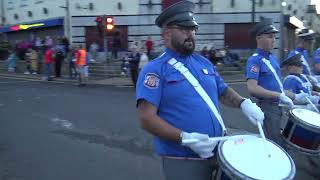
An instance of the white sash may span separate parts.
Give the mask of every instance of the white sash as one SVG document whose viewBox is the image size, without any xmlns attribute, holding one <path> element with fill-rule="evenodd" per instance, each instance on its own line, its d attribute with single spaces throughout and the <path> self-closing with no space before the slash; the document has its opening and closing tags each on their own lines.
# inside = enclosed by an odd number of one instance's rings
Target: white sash
<svg viewBox="0 0 320 180">
<path fill-rule="evenodd" d="M 264 58 L 262 58 L 262 60 L 267 66 L 271 71 L 276 79 L 280 88 L 281 92 L 284 93 L 283 86 L 283 85 L 280 79 L 275 70 L 271 64 L 270 61 Z"/>
<path fill-rule="evenodd" d="M 167 62 L 171 65 L 183 75 L 195 89 L 202 98 L 207 104 L 214 114 L 218 120 L 223 130 L 223 134 L 226 130 L 226 129 L 223 121 L 221 116 L 216 107 L 209 96 L 200 84 L 199 82 L 184 65 L 183 63 L 177 61 L 176 59 L 172 58 Z"/>
<path fill-rule="evenodd" d="M 304 74 L 301 74 L 301 77 L 307 81 L 305 82 L 303 82 L 301 78 L 294 75 L 289 75 L 285 77 L 283 81 L 284 81 L 291 78 L 295 79 L 299 82 L 300 82 L 301 85 L 305 87 L 305 85 L 308 87 L 306 87 L 308 90 L 308 92 L 311 96 L 312 90 L 312 85 L 310 81 L 308 79 Z"/>
</svg>

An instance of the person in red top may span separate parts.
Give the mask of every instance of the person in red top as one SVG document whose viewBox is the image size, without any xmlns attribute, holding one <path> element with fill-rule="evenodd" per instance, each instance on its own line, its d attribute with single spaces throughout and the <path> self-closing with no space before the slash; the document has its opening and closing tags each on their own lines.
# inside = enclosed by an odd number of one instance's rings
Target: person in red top
<svg viewBox="0 0 320 180">
<path fill-rule="evenodd" d="M 153 49 L 153 42 L 151 38 L 152 37 L 148 37 L 148 39 L 145 43 L 146 48 L 147 50 L 147 54 L 150 60 L 151 56 L 150 58 L 152 47 Z"/>
<path fill-rule="evenodd" d="M 52 73 L 52 69 L 54 60 L 54 52 L 52 48 L 49 48 L 45 53 L 45 61 L 47 72 L 47 79 L 48 81 L 52 81 L 52 76 L 51 78 Z"/>
</svg>

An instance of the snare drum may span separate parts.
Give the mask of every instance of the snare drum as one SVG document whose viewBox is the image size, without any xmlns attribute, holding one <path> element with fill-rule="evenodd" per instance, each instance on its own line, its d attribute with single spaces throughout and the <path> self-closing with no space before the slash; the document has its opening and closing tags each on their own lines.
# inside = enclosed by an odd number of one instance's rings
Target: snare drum
<svg viewBox="0 0 320 180">
<path fill-rule="evenodd" d="M 306 109 L 297 108 L 289 111 L 288 120 L 282 132 L 282 135 L 286 142 L 289 146 L 293 147 L 303 153 L 311 155 L 316 155 L 320 153 L 320 114 Z"/>
<path fill-rule="evenodd" d="M 241 139 L 235 140 L 227 140 L 219 144 L 218 149 L 218 160 L 219 168 L 217 172 L 216 179 L 223 180 L 229 179 L 236 180 L 240 180 L 266 179 L 281 180 L 283 179 L 290 180 L 294 178 L 296 170 L 295 165 L 291 157 L 280 147 L 267 139 L 266 144 L 271 155 L 269 158 L 262 139 L 256 136 L 251 135 L 247 135 Z"/>
</svg>

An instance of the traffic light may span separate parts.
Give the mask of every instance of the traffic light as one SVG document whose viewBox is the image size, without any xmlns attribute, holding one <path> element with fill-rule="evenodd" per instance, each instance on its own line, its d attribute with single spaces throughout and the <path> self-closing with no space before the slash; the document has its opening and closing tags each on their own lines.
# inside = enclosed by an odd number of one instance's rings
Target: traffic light
<svg viewBox="0 0 320 180">
<path fill-rule="evenodd" d="M 102 16 L 98 16 L 95 20 L 95 21 L 97 24 L 97 29 L 100 36 L 103 36 L 104 27 L 103 24 L 103 17 Z"/>
<path fill-rule="evenodd" d="M 115 25 L 114 26 L 114 21 L 113 17 L 109 16 L 106 16 L 105 19 L 105 27 L 107 32 L 112 31 L 114 29 Z"/>
</svg>

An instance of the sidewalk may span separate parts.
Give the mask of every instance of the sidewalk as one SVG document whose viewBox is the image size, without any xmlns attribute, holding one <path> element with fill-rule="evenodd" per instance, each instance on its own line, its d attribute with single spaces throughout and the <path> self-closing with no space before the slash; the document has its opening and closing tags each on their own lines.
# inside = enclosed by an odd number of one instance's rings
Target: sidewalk
<svg viewBox="0 0 320 180">
<path fill-rule="evenodd" d="M 28 74 L 28 75 L 21 73 L 14 73 L 0 72 L 0 77 L 4 77 L 8 78 L 19 79 L 34 81 L 40 81 L 54 83 L 67 83 L 65 84 L 72 83 L 77 83 L 77 79 L 69 79 L 68 77 L 54 78 L 54 81 L 45 81 L 44 78 L 45 75 L 41 74 L 40 76 L 39 74 L 35 75 Z M 119 77 L 105 78 L 89 77 L 89 84 L 93 85 L 97 85 L 118 86 L 133 86 L 133 84 L 131 81 L 130 77 Z M 240 82 L 244 82 L 245 80 L 244 74 L 241 74 L 223 75 L 223 72 L 221 76 L 222 76 L 226 83 Z"/>
</svg>

